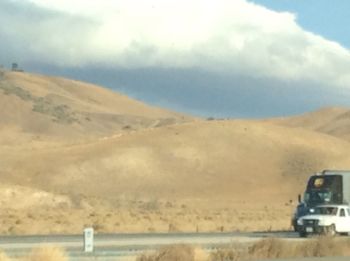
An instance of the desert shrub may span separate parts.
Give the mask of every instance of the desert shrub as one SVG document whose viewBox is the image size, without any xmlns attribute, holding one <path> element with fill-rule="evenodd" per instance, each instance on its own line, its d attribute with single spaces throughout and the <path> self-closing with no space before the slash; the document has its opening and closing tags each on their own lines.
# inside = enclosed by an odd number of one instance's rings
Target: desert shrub
<svg viewBox="0 0 350 261">
<path fill-rule="evenodd" d="M 58 247 L 48 246 L 44 247 L 40 247 L 35 249 L 30 253 L 28 257 L 23 260 L 27 261 L 68 261 L 69 259 L 66 254 L 64 250 Z"/>
<path fill-rule="evenodd" d="M 316 239 L 318 240 L 313 240 L 305 244 L 299 243 L 296 250 L 302 257 L 315 257 L 336 256 L 345 256 L 350 255 L 350 243 L 349 239 L 345 239 L 329 237 L 320 237 Z"/>
<path fill-rule="evenodd" d="M 168 230 L 168 232 L 179 232 L 180 231 L 178 227 L 174 224 L 173 223 L 169 223 Z"/>
<path fill-rule="evenodd" d="M 350 255 L 350 240 L 343 240 L 339 238 L 325 237 L 319 237 L 308 241 L 298 242 L 294 242 L 273 238 L 264 239 L 257 242 L 245 249 L 237 247 L 216 250 L 211 255 L 211 261 L 229 261 L 252 260 L 283 258 L 313 257 L 340 256 L 345 256 Z"/>
<path fill-rule="evenodd" d="M 141 206 L 144 210 L 151 211 L 159 210 L 161 204 L 159 204 L 161 203 L 157 201 L 159 200 L 151 200 L 147 202 L 144 202 L 142 206 Z"/>
<path fill-rule="evenodd" d="M 34 100 L 34 96 L 28 91 L 21 88 L 20 87 L 9 84 L 1 84 L 0 87 L 0 89 L 2 89 L 4 94 L 7 95 L 14 95 L 25 101 L 32 101 Z"/>
<path fill-rule="evenodd" d="M 315 257 L 338 256 L 345 256 L 350 254 L 350 240 L 343 240 L 339 238 L 325 237 L 318 237 L 318 238 L 306 241 L 307 242 L 292 242 L 284 240 L 276 239 L 266 239 L 258 242 L 251 247 L 248 254 L 253 258 L 282 258 L 305 257 Z"/>
<path fill-rule="evenodd" d="M 194 261 L 194 249 L 192 246 L 184 245 L 180 245 L 167 246 L 162 248 L 158 251 L 154 253 L 150 254 L 143 254 L 137 258 L 137 261 Z"/>
<path fill-rule="evenodd" d="M 268 238 L 257 242 L 250 247 L 248 249 L 248 254 L 249 258 L 253 259 L 268 258 L 287 258 L 296 256 L 297 254 L 295 251 L 295 244 L 282 240 L 274 238 Z"/>
<path fill-rule="evenodd" d="M 239 249 L 233 248 L 229 248 L 225 249 L 219 249 L 215 251 L 211 254 L 211 256 L 210 260 L 214 261 L 234 261 L 247 260 L 247 253 L 244 251 L 240 251 Z"/>
</svg>

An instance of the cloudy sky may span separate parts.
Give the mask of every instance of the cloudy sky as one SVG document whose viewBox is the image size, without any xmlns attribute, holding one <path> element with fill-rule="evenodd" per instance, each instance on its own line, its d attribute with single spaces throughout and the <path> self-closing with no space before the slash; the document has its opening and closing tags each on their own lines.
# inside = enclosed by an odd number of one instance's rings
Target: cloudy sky
<svg viewBox="0 0 350 261">
<path fill-rule="evenodd" d="M 0 63 L 8 67 L 15 61 L 27 71 L 63 76 L 100 84 L 152 104 L 207 117 L 263 117 L 296 114 L 326 106 L 350 106 L 350 39 L 348 26 L 350 18 L 350 2 L 346 0 L 331 1 L 323 0 L 207 0 L 67 0 L 0 0 Z"/>
</svg>

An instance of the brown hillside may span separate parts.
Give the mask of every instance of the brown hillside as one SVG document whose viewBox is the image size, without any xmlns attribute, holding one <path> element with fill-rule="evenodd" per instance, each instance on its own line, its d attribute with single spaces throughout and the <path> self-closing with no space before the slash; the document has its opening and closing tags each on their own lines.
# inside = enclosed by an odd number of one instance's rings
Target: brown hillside
<svg viewBox="0 0 350 261">
<path fill-rule="evenodd" d="M 350 140 L 350 109 L 346 108 L 328 107 L 330 108 L 323 108 L 319 110 L 302 115 L 298 116 L 282 118 L 272 119 L 268 121 L 285 126 L 289 127 L 298 128 L 304 128 L 327 134 L 348 140 Z"/>
<path fill-rule="evenodd" d="M 48 137 L 59 137 L 65 139 L 75 139 L 79 137 L 109 135 L 116 132 L 133 130 L 182 122 L 191 118 L 147 105 L 106 89 L 94 85 L 61 78 L 43 76 L 18 72 L 3 72 L 0 76 L 0 132 L 8 138 L 7 132 L 16 133 L 23 139 L 27 136 L 27 141 Z M 2 139 L 3 143 L 7 141 Z"/>
<path fill-rule="evenodd" d="M 12 148 L 3 152 L 2 159 L 6 159 L 2 171 L 2 179 L 15 184 L 40 188 L 59 193 L 80 194 L 108 199 L 123 197 L 158 198 L 201 198 L 205 199 L 218 198 L 244 200 L 275 200 L 286 201 L 302 190 L 306 175 L 324 168 L 345 168 L 350 165 L 349 144 L 338 139 L 325 135 L 300 129 L 280 127 L 272 124 L 243 121 L 204 121 L 141 131 L 130 134 L 102 139 L 98 141 L 80 145 L 60 147 L 52 149 L 23 150 L 19 151 Z"/>
<path fill-rule="evenodd" d="M 340 122 L 341 116 L 346 120 L 346 109 L 328 109 L 298 117 L 264 121 L 230 120 L 212 121 L 196 120 L 146 105 L 97 86 L 69 80 L 28 74 L 6 72 L 0 80 L 0 143 L 1 221 L 0 233 L 80 233 L 85 226 L 93 226 L 100 232 L 205 231 L 288 229 L 290 216 L 295 204 L 296 195 L 303 191 L 307 176 L 323 169 L 350 169 L 349 143 L 324 130 L 327 122 Z"/>
<path fill-rule="evenodd" d="M 0 149 L 1 168 L 0 172 L 1 182 L 5 187 L 7 197 L 2 198 L 2 207 L 5 214 L 2 229 L 3 233 L 79 233 L 85 225 L 94 224 L 98 231 L 108 232 L 185 231 L 205 231 L 287 229 L 297 194 L 303 191 L 306 179 L 311 173 L 327 168 L 348 169 L 350 165 L 349 143 L 341 139 L 300 128 L 289 128 L 269 123 L 250 121 L 198 121 L 179 125 L 166 126 L 102 138 L 87 142 L 70 145 L 65 144 L 47 147 L 43 141 L 37 147 L 7 146 Z M 20 209 L 10 203 L 25 197 Z M 34 227 L 31 222 L 28 218 L 34 216 L 37 221 Z M 19 221 L 21 225 L 12 225 Z"/>
</svg>

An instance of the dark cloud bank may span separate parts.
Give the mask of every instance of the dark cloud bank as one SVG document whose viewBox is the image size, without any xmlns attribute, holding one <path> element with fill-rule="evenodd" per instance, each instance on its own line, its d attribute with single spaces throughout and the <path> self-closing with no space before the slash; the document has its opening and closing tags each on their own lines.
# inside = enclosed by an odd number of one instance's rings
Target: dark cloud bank
<svg viewBox="0 0 350 261">
<path fill-rule="evenodd" d="M 36 65 L 31 68 L 35 71 L 47 74 L 59 75 L 79 80 L 95 83 L 112 89 L 147 103 L 172 109 L 181 112 L 207 117 L 259 118 L 264 117 L 284 116 L 302 113 L 327 106 L 349 106 L 350 102 L 348 98 L 350 94 L 348 90 L 319 85 L 311 82 L 285 81 L 263 78 L 258 79 L 253 76 L 219 75 L 197 69 L 150 68 L 144 69 L 110 69 L 94 67 L 76 68 L 59 68 L 50 66 Z"/>
<path fill-rule="evenodd" d="M 43 34 L 48 37 L 46 42 L 40 39 L 43 46 L 54 46 L 51 41 L 80 41 L 79 37 L 94 29 L 95 24 L 91 21 L 61 13 L 40 8 L 34 5 L 20 1 L 0 1 L 0 63 L 9 67 L 12 62 L 18 62 L 22 68 L 27 71 L 53 75 L 57 75 L 98 84 L 151 104 L 171 109 L 177 111 L 205 117 L 230 117 L 253 118 L 290 115 L 297 114 L 327 106 L 350 106 L 350 94 L 348 89 L 318 84 L 308 81 L 293 81 L 259 78 L 252 71 L 250 75 L 224 74 L 211 72 L 196 68 L 188 69 L 162 68 L 154 67 L 139 69 L 126 69 L 110 66 L 93 65 L 80 67 L 56 66 L 47 64 L 58 64 L 48 58 L 56 49 L 47 49 L 46 53 L 36 49 L 39 36 Z M 19 34 L 13 29 L 18 27 Z M 34 31 L 28 29 L 36 27 Z M 77 50 L 70 50 L 73 54 Z M 72 42 L 71 46 L 77 46 Z M 65 28 L 69 28 L 66 33 Z"/>
</svg>

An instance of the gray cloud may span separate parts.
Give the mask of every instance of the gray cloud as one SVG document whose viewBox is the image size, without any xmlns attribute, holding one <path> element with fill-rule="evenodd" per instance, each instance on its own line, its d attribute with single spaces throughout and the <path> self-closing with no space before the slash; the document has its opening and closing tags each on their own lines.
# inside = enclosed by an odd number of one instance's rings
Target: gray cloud
<svg viewBox="0 0 350 261">
<path fill-rule="evenodd" d="M 304 30 L 297 24 L 294 14 L 275 12 L 243 0 L 194 1 L 176 0 L 123 1 L 41 0 L 1 0 L 0 5 L 0 64 L 9 64 L 15 60 L 27 70 L 62 75 L 101 84 L 148 102 L 182 111 L 209 116 L 225 116 L 254 117 L 295 113 L 330 105 L 349 105 L 350 73 L 350 51 L 337 44 Z"/>
<path fill-rule="evenodd" d="M 231 1 L 227 0 L 208 1 L 194 0 L 190 2 L 183 0 L 150 0 L 146 2 L 117 0 L 113 1 L 103 0 L 96 2 L 88 2 L 80 0 L 39 0 L 15 1 L 5 0 L 2 4 L 1 22 L 8 25 L 2 28 L 0 34 L 11 42 L 10 50 L 12 54 L 20 53 L 22 61 L 42 61 L 61 66 L 87 66 L 97 63 L 110 68 L 138 68 L 157 67 L 186 69 L 187 68 L 198 68 L 220 74 L 237 74 L 286 79 L 325 82 L 333 86 L 350 87 L 350 75 L 346 69 L 350 67 L 350 52 L 338 44 L 303 30 L 297 23 L 293 14 L 275 12 L 244 0 Z"/>
<path fill-rule="evenodd" d="M 48 74 L 54 74 L 103 85 L 132 97 L 154 105 L 165 107 L 177 111 L 205 117 L 227 117 L 256 118 L 274 116 L 282 116 L 297 114 L 327 106 L 350 106 L 350 89 L 335 89 L 329 86 L 312 82 L 288 80 L 284 81 L 271 78 L 257 78 L 233 74 L 228 77 L 199 69 L 157 68 L 158 67 L 135 69 L 111 69 L 95 66 L 80 68 L 60 68 L 48 66 L 38 65 L 33 70 Z"/>
</svg>

